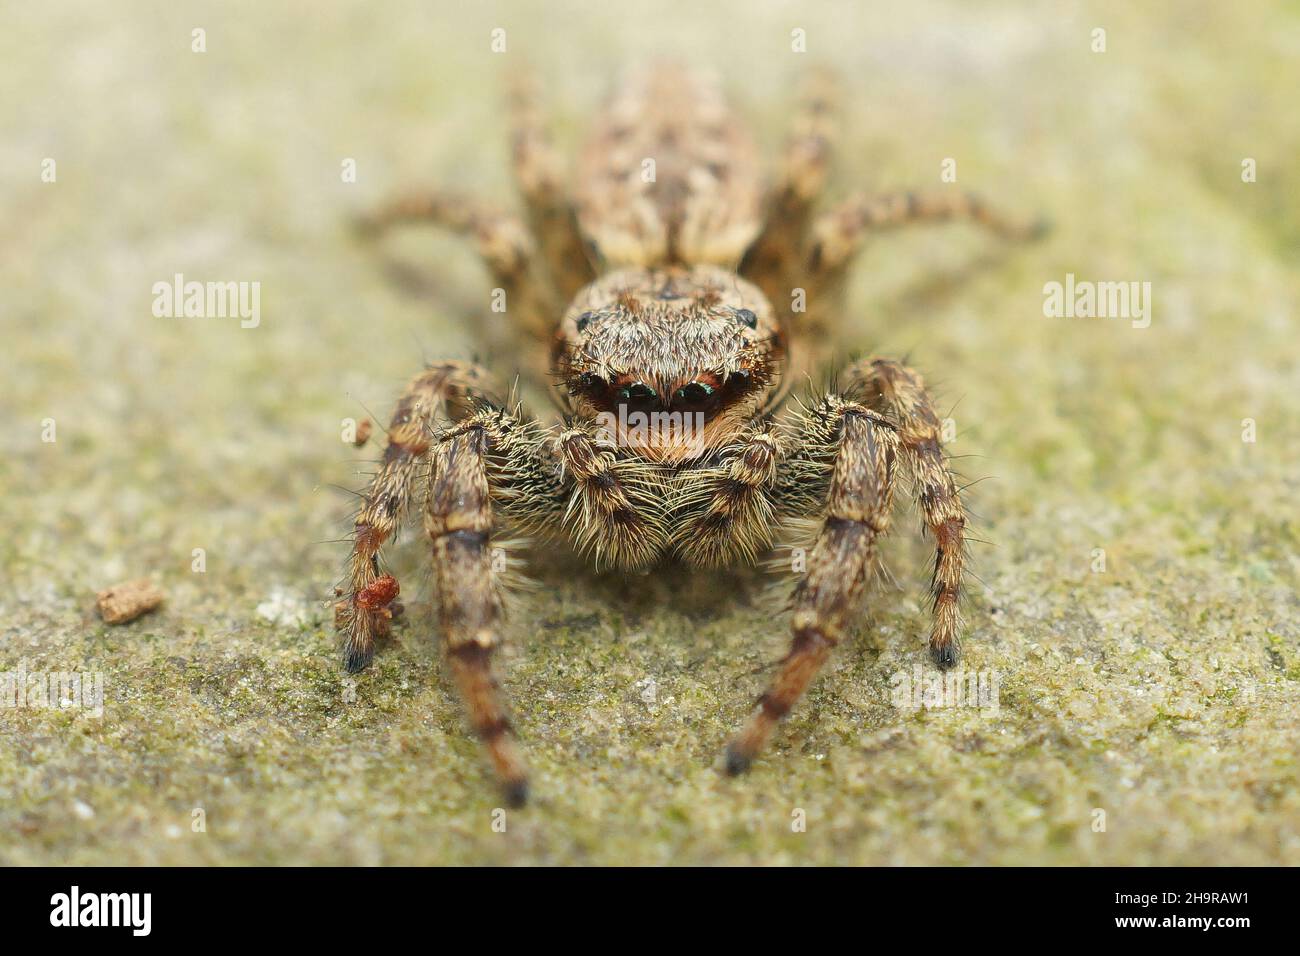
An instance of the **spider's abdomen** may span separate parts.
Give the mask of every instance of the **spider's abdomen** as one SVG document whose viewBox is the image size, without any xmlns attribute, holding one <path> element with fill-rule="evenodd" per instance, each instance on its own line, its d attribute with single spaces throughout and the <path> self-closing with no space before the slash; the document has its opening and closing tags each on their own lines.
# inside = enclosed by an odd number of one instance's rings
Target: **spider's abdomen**
<svg viewBox="0 0 1300 956">
<path fill-rule="evenodd" d="M 710 263 L 735 268 L 761 226 L 761 188 L 756 148 L 749 134 L 730 109 L 717 85 L 694 72 L 663 65 L 634 74 L 622 85 L 600 115 L 581 154 L 576 195 L 579 225 L 608 267 Z"/>
</svg>

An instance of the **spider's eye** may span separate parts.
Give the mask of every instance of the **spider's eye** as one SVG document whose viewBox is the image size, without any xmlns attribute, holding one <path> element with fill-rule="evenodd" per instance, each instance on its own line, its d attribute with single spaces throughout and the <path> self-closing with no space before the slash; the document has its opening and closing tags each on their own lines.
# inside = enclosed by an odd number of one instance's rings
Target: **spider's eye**
<svg viewBox="0 0 1300 956">
<path fill-rule="evenodd" d="M 595 313 L 591 312 L 583 312 L 576 320 L 576 328 L 579 333 L 583 332 L 593 318 L 595 318 Z"/>
<path fill-rule="evenodd" d="M 739 370 L 732 373 L 728 376 L 727 383 L 728 387 L 734 389 L 742 389 L 748 386 L 752 379 L 751 373 L 747 370 Z"/>
<path fill-rule="evenodd" d="M 752 310 L 746 309 L 741 309 L 736 311 L 735 318 L 751 329 L 755 329 L 757 324 L 757 316 Z"/>
<path fill-rule="evenodd" d="M 714 395 L 714 388 L 707 383 L 699 382 L 692 382 L 674 391 L 674 401 L 681 405 L 698 405 L 706 402 Z"/>
<path fill-rule="evenodd" d="M 643 383 L 638 382 L 622 387 L 619 391 L 619 396 L 623 401 L 643 402 L 652 401 L 658 397 L 654 389 Z"/>
</svg>

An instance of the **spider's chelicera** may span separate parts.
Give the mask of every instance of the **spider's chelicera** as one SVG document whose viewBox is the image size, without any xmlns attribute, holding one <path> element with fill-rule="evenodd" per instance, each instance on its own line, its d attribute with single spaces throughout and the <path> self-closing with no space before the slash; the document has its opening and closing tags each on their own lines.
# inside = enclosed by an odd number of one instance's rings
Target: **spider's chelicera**
<svg viewBox="0 0 1300 956">
<path fill-rule="evenodd" d="M 712 84 L 683 69 L 654 68 L 631 76 L 606 106 L 580 159 L 575 189 L 570 193 L 526 82 L 512 89 L 513 156 L 527 221 L 467 199 L 437 194 L 399 199 L 366 221 L 373 232 L 402 221 L 429 221 L 473 239 L 506 302 L 504 342 L 523 374 L 557 381 L 563 420 L 547 427 L 505 400 L 489 371 L 457 360 L 432 364 L 411 381 L 392 418 L 383 459 L 357 515 L 347 586 L 337 607 L 349 671 L 365 668 L 391 619 L 397 583 L 380 569 L 379 554 L 415 500 L 423 502 L 442 637 L 473 728 L 483 741 L 512 803 L 526 800 L 527 775 L 490 662 L 500 640 L 504 577 L 491 542 L 505 532 L 565 538 L 598 567 L 644 568 L 669 559 L 704 568 L 759 560 L 795 523 L 814 521 L 818 530 L 791 598 L 792 645 L 751 717 L 727 748 L 726 770 L 744 771 L 857 619 L 879 539 L 888 529 L 897 475 L 908 473 L 936 548 L 929 649 L 941 668 L 957 662 L 965 513 L 940 442 L 941 425 L 918 373 L 886 357 L 860 360 L 839 371 L 835 390 L 786 403 L 790 385 L 823 368 L 848 265 L 870 232 L 906 223 L 965 217 L 1007 238 L 1028 238 L 1039 230 L 1006 219 L 959 191 L 852 198 L 815 217 L 830 151 L 832 82 L 821 73 L 810 78 L 774 188 L 763 191 L 753 142 Z"/>
</svg>

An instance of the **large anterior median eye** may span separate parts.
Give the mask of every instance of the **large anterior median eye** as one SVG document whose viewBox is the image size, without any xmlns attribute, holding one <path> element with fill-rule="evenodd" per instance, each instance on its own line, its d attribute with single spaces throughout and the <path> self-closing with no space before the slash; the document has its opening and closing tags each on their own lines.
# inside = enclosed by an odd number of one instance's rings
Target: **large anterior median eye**
<svg viewBox="0 0 1300 956">
<path fill-rule="evenodd" d="M 713 398 L 715 393 L 714 387 L 704 382 L 692 382 L 677 389 L 673 394 L 673 406 L 687 409 L 700 408 L 709 404 Z"/>
<path fill-rule="evenodd" d="M 619 393 L 621 398 L 628 400 L 652 399 L 656 397 L 657 393 L 650 387 L 642 383 L 635 383 L 621 388 Z"/>
<path fill-rule="evenodd" d="M 658 394 L 653 388 L 641 382 L 636 382 L 620 387 L 616 393 L 618 400 L 631 408 L 649 408 L 658 404 Z"/>
</svg>

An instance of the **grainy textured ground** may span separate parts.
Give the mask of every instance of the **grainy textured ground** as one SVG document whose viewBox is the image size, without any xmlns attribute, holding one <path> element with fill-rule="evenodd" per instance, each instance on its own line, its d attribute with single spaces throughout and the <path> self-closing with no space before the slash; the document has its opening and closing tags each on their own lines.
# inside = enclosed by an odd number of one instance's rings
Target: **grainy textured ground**
<svg viewBox="0 0 1300 956">
<path fill-rule="evenodd" d="M 0 78 L 1 354 L 0 669 L 100 671 L 106 684 L 103 718 L 33 707 L 0 712 L 0 861 L 11 863 L 1300 863 L 1297 417 L 1300 22 L 1294 7 L 1240 13 L 1224 4 L 880 5 L 646 5 L 548 2 L 545 6 L 224 4 L 26 5 L 5 10 Z M 746 780 L 724 780 L 716 757 L 787 641 L 761 600 L 762 575 L 590 577 L 566 559 L 533 562 L 541 587 L 513 623 L 505 676 L 535 768 L 536 804 L 492 829 L 496 792 L 439 671 L 418 535 L 395 560 L 412 596 L 411 619 L 347 696 L 324 603 L 343 560 L 348 498 L 329 485 L 359 485 L 339 421 L 387 408 L 421 356 L 467 356 L 474 346 L 464 317 L 484 310 L 488 285 L 470 253 L 449 239 L 413 232 L 391 245 L 406 280 L 348 237 L 345 218 L 399 186 L 438 181 L 501 197 L 509 184 L 497 90 L 504 58 L 488 51 L 491 28 L 542 71 L 567 143 L 620 64 L 663 51 L 715 62 L 768 144 L 778 142 L 791 85 L 812 60 L 839 65 L 851 91 L 838 181 L 845 186 L 937 186 L 941 159 L 957 158 L 960 184 L 1056 219 L 1049 242 L 1007 255 L 964 228 L 915 231 L 875 244 L 862 259 L 846 323 L 863 346 L 913 354 L 953 410 L 982 526 L 969 611 L 968 667 L 999 677 L 1000 708 L 907 712 L 890 705 L 890 677 L 923 664 L 925 548 L 901 534 L 891 553 L 902 590 L 882 589 L 863 625 Z M 189 278 L 261 281 L 262 323 L 153 317 L 151 285 L 180 272 Z M 1065 278 L 1151 281 L 1153 322 L 1044 318 L 1042 285 Z M 163 611 L 110 629 L 92 611 L 98 588 L 150 574 L 169 592 Z M 808 54 L 790 53 L 791 29 L 807 30 Z M 190 52 L 192 28 L 207 29 L 207 53 Z M 341 183 L 343 158 L 357 159 L 359 182 Z M 1090 51 L 1092 28 L 1107 29 L 1107 52 Z M 1244 157 L 1257 160 L 1258 182 L 1241 182 Z M 57 182 L 40 182 L 45 157 L 57 160 Z M 206 549 L 206 573 L 191 572 L 192 549 Z"/>
</svg>

